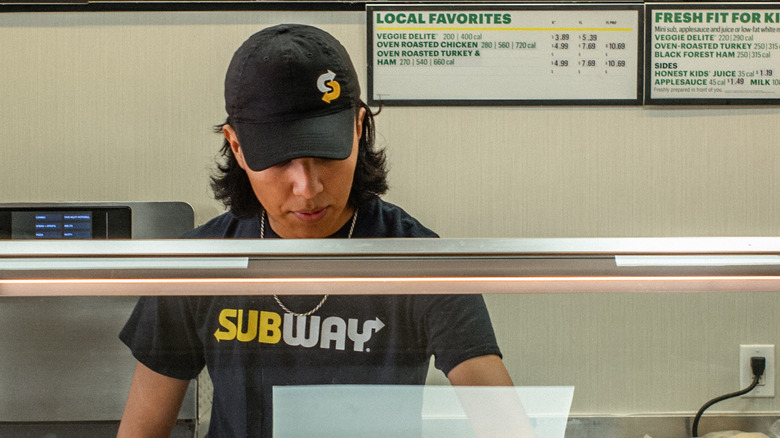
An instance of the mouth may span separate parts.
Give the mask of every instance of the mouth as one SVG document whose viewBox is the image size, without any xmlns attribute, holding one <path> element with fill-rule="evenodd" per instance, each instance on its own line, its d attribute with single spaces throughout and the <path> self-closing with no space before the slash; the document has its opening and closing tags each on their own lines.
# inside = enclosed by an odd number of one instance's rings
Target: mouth
<svg viewBox="0 0 780 438">
<path fill-rule="evenodd" d="M 295 217 L 304 222 L 315 222 L 319 220 L 324 217 L 327 211 L 327 207 L 321 209 L 308 211 L 310 210 L 294 211 L 293 213 Z"/>
</svg>

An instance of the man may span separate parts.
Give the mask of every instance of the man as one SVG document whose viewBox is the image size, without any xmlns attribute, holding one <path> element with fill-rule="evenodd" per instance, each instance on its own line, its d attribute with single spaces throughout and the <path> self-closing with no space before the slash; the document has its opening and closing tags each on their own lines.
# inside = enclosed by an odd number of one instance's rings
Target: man
<svg viewBox="0 0 780 438">
<path fill-rule="evenodd" d="M 271 388 L 275 385 L 340 384 L 423 384 L 430 355 L 454 385 L 513 385 L 500 356 L 484 302 L 479 295 L 442 296 L 333 296 L 317 297 L 261 296 L 229 297 L 142 297 L 120 336 L 139 361 L 118 436 L 124 437 L 168 436 L 190 381 L 206 366 L 215 386 L 209 437 L 272 436 Z M 279 25 L 254 34 L 234 53 L 224 84 L 228 121 L 220 127 L 225 139 L 223 153 L 226 158 L 212 182 L 216 195 L 231 210 L 185 236 L 194 238 L 306 238 L 433 237 L 437 236 L 401 209 L 378 198 L 387 188 L 383 151 L 375 151 L 373 116 L 361 99 L 357 75 L 346 50 L 331 35 L 308 25 Z M 273 323 L 285 336 L 272 336 L 257 327 Z M 348 321 L 358 321 L 349 336 L 344 333 Z"/>
</svg>

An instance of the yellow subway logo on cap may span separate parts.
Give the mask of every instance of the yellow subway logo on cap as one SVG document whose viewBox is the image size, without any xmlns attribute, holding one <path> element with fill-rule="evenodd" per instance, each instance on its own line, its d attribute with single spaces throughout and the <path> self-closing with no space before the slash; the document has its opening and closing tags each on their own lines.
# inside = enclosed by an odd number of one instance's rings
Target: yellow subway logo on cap
<svg viewBox="0 0 780 438">
<path fill-rule="evenodd" d="M 329 70 L 318 77 L 317 86 L 318 90 L 324 93 L 322 100 L 328 103 L 336 99 L 340 96 L 340 85 L 335 79 L 336 74 Z"/>
</svg>

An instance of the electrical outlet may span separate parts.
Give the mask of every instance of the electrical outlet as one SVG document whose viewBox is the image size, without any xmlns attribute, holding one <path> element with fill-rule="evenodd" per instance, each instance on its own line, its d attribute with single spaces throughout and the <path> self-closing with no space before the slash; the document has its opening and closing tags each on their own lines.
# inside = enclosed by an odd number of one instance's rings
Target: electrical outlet
<svg viewBox="0 0 780 438">
<path fill-rule="evenodd" d="M 751 366 L 751 357 L 766 357 L 766 365 L 764 374 L 759 383 L 752 391 L 742 397 L 775 397 L 775 362 L 774 345 L 763 345 L 740 345 L 740 388 L 747 388 L 753 382 L 753 376 Z"/>
</svg>

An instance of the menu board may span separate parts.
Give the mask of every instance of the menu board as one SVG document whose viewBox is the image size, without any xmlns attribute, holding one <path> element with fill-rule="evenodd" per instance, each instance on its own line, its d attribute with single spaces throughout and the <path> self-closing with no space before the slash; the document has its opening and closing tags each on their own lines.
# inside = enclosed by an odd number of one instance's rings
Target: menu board
<svg viewBox="0 0 780 438">
<path fill-rule="evenodd" d="M 692 104 L 715 103 L 760 104 L 777 103 L 780 98 L 780 8 L 775 4 L 686 4 L 673 5 L 648 5 L 646 19 L 647 32 L 646 49 L 646 104 Z"/>
<path fill-rule="evenodd" d="M 594 104 L 642 104 L 642 70 L 643 6 L 634 4 L 575 5 L 490 5 L 454 4 L 450 5 L 367 5 L 368 40 L 368 98 L 371 105 L 421 105 Z"/>
</svg>

